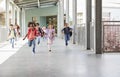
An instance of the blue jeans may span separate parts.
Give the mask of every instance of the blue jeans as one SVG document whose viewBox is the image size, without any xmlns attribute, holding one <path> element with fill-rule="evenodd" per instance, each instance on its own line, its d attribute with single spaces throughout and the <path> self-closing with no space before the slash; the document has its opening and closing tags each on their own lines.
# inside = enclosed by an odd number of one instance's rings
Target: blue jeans
<svg viewBox="0 0 120 77">
<path fill-rule="evenodd" d="M 12 48 L 14 48 L 14 41 L 15 39 L 14 38 L 10 38 L 10 44 L 12 44 Z"/>
<path fill-rule="evenodd" d="M 65 34 L 65 41 L 66 47 L 68 44 L 69 39 L 70 41 L 70 34 Z"/>
<path fill-rule="evenodd" d="M 40 38 L 42 37 L 38 36 L 37 38 L 37 42 L 39 45 L 40 42 Z"/>
<path fill-rule="evenodd" d="M 33 52 L 35 52 L 35 50 L 36 44 L 35 39 L 33 40 L 28 40 L 28 44 L 30 48 L 33 44 Z"/>
</svg>

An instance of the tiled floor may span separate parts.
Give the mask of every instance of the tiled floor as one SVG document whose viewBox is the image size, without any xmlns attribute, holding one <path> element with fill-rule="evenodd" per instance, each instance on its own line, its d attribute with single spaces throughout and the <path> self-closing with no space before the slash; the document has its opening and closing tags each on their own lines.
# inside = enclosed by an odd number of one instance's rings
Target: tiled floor
<svg viewBox="0 0 120 77">
<path fill-rule="evenodd" d="M 99 55 L 94 54 L 94 52 L 90 51 L 80 50 L 80 47 L 76 45 L 73 45 L 71 44 L 67 47 L 64 46 L 64 41 L 60 39 L 56 39 L 54 43 L 52 48 L 52 52 L 48 52 L 47 46 L 46 42 L 42 42 L 39 46 L 37 44 L 36 54 L 33 54 L 31 50 L 32 49 L 28 47 L 27 44 L 25 45 L 13 55 L 3 63 L 0 66 L 0 77 L 120 77 L 120 55 L 119 53 L 111 54 L 110 53 Z"/>
<path fill-rule="evenodd" d="M 12 48 L 10 43 L 8 42 L 10 41 L 7 41 L 0 43 L 0 64 L 1 64 L 11 56 L 17 52 L 26 42 L 28 40 L 23 41 L 21 37 L 19 40 L 14 43 L 16 43 L 15 48 Z"/>
</svg>

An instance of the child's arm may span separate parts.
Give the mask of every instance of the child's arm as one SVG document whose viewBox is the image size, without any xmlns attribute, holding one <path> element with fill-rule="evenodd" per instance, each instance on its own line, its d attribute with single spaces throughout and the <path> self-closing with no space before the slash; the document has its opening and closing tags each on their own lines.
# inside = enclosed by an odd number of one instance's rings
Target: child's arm
<svg viewBox="0 0 120 77">
<path fill-rule="evenodd" d="M 30 32 L 30 29 L 28 29 L 27 33 L 23 39 L 24 41 L 29 34 Z"/>
<path fill-rule="evenodd" d="M 27 33 L 23 39 L 24 41 L 28 35 Z"/>
<path fill-rule="evenodd" d="M 64 28 L 60 31 L 63 33 L 64 33 Z"/>
<path fill-rule="evenodd" d="M 55 37 L 55 28 L 52 33 L 53 37 Z"/>
<path fill-rule="evenodd" d="M 10 28 L 9 31 L 8 36 L 10 36 L 11 30 L 10 32 Z"/>
</svg>

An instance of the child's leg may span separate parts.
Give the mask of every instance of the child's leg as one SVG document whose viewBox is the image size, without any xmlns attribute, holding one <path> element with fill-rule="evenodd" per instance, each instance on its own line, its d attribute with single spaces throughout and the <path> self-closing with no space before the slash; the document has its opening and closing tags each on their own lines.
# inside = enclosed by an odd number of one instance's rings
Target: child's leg
<svg viewBox="0 0 120 77">
<path fill-rule="evenodd" d="M 14 38 L 11 39 L 12 48 L 14 48 Z"/>
<path fill-rule="evenodd" d="M 48 48 L 50 52 L 51 50 L 51 42 L 49 38 L 48 39 Z"/>
<path fill-rule="evenodd" d="M 10 44 L 12 44 L 12 38 L 10 38 Z"/>
<path fill-rule="evenodd" d="M 49 52 L 51 49 L 51 45 L 49 43 L 48 46 Z"/>
<path fill-rule="evenodd" d="M 28 46 L 31 47 L 32 45 L 32 40 L 28 40 Z"/>
<path fill-rule="evenodd" d="M 35 38 L 32 42 L 33 46 L 33 51 L 35 54 L 35 49 L 36 45 Z"/>
<path fill-rule="evenodd" d="M 67 34 L 65 34 L 65 45 L 67 46 L 68 45 L 68 41 Z"/>
<path fill-rule="evenodd" d="M 40 42 L 40 36 L 38 36 L 38 45 Z"/>
</svg>

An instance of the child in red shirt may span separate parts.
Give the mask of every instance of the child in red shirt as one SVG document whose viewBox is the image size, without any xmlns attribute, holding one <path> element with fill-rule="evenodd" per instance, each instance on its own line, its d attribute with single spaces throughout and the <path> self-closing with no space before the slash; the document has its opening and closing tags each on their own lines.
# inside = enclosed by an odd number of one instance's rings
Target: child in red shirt
<svg viewBox="0 0 120 77">
<path fill-rule="evenodd" d="M 29 46 L 30 48 L 33 44 L 33 50 L 32 50 L 34 54 L 35 52 L 36 42 L 35 41 L 37 32 L 35 28 L 35 24 L 33 22 L 29 22 L 28 25 L 29 29 L 28 27 L 28 31 L 26 35 L 23 40 L 25 40 L 26 36 L 27 37 Z"/>
</svg>

